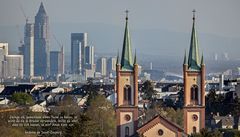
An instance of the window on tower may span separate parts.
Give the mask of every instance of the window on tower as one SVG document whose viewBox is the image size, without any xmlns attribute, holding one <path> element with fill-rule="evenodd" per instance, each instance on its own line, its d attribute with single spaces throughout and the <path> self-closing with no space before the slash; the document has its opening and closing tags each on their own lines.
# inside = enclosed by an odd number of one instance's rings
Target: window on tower
<svg viewBox="0 0 240 137">
<path fill-rule="evenodd" d="M 130 85 L 126 85 L 124 88 L 124 104 L 131 104 L 131 86 Z"/>
<path fill-rule="evenodd" d="M 197 127 L 193 126 L 193 133 L 196 133 L 196 128 Z"/>
<path fill-rule="evenodd" d="M 129 127 L 125 127 L 125 137 L 129 137 Z"/>
<path fill-rule="evenodd" d="M 197 85 L 193 85 L 191 88 L 191 101 L 193 104 L 197 104 L 198 100 L 198 86 Z"/>
</svg>

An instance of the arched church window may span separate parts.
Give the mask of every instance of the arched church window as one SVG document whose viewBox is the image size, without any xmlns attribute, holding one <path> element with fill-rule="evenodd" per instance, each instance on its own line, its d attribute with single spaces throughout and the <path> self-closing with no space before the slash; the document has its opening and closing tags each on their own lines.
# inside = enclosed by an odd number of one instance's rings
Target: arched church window
<svg viewBox="0 0 240 137">
<path fill-rule="evenodd" d="M 196 128 L 197 127 L 193 126 L 193 133 L 196 133 Z"/>
<path fill-rule="evenodd" d="M 124 101 L 126 104 L 130 104 L 131 102 L 131 86 L 130 85 L 126 85 L 124 88 Z"/>
<path fill-rule="evenodd" d="M 125 137 L 129 137 L 129 127 L 125 127 Z"/>
<path fill-rule="evenodd" d="M 198 86 L 197 85 L 193 85 L 191 88 L 191 100 L 194 101 L 198 101 Z"/>
</svg>

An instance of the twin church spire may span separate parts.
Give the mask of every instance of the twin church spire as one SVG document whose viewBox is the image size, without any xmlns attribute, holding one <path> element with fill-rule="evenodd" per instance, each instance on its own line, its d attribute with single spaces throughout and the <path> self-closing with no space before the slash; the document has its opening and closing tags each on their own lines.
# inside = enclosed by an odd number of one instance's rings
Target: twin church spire
<svg viewBox="0 0 240 137">
<path fill-rule="evenodd" d="M 197 11 L 193 10 L 193 20 L 192 31 L 190 45 L 188 60 L 188 61 L 187 63 L 186 51 L 185 53 L 184 60 L 184 64 L 187 65 L 190 70 L 195 70 L 197 71 L 201 69 L 201 65 L 203 64 L 203 57 L 202 55 L 201 61 L 200 63 L 199 53 L 198 40 L 196 32 L 195 23 L 195 12 Z"/>
<path fill-rule="evenodd" d="M 188 69 L 197 71 L 201 69 L 201 65 L 203 65 L 204 64 L 203 59 L 203 54 L 200 61 L 199 52 L 198 40 L 195 25 L 195 19 L 196 21 L 195 14 L 196 10 L 193 10 L 193 18 L 192 32 L 191 36 L 190 47 L 188 57 L 188 61 L 186 55 L 186 50 L 185 53 L 184 60 L 184 64 L 188 65 Z M 128 24 L 128 15 L 129 11 L 127 9 L 126 11 L 126 19 L 124 37 L 123 46 L 120 63 L 122 71 L 123 70 L 133 70 L 134 66 L 135 63 L 136 65 L 136 54 L 135 52 L 134 61 L 133 63 L 132 56 L 132 52 L 131 41 Z M 119 56 L 118 54 L 117 60 L 117 64 L 119 64 Z"/>
<path fill-rule="evenodd" d="M 122 70 L 132 71 L 134 68 L 134 64 L 136 64 L 136 52 L 135 54 L 134 61 L 133 63 L 132 57 L 132 53 L 131 40 L 129 31 L 128 22 L 128 15 L 129 11 L 127 9 L 126 12 L 126 19 L 125 17 L 126 21 L 125 26 L 124 38 L 122 52 L 121 59 L 121 63 L 120 65 Z M 117 63 L 119 63 L 119 59 L 118 58 L 120 57 L 117 57 Z"/>
</svg>

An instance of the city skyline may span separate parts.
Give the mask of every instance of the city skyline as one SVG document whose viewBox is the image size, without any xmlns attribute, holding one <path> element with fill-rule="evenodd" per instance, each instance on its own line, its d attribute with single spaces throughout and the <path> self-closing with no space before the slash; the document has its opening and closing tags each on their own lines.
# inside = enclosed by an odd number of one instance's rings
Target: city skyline
<svg viewBox="0 0 240 137">
<path fill-rule="evenodd" d="M 117 51 L 122 42 L 121 37 L 122 33 L 121 20 L 123 17 L 122 13 L 125 9 L 129 9 L 130 11 L 132 30 L 133 47 L 139 49 L 136 53 L 147 53 L 155 55 L 164 56 L 168 55 L 172 58 L 177 58 L 182 57 L 181 53 L 188 48 L 189 42 L 188 37 L 190 33 L 189 24 L 189 16 L 191 16 L 191 10 L 196 8 L 198 22 L 196 25 L 201 42 L 200 44 L 202 48 L 200 51 L 206 51 L 206 59 L 211 58 L 215 54 L 221 55 L 225 52 L 229 54 L 231 58 L 240 58 L 235 49 L 239 49 L 238 43 L 240 42 L 239 30 L 236 26 L 240 23 L 240 18 L 236 14 L 239 10 L 236 5 L 238 5 L 238 1 L 233 1 L 229 2 L 223 1 L 212 1 L 207 3 L 206 1 L 194 2 L 185 1 L 181 2 L 174 1 L 168 2 L 149 2 L 148 5 L 153 7 L 144 6 L 147 2 L 141 1 L 137 3 L 134 1 L 129 2 L 125 1 L 119 2 L 114 2 L 106 0 L 100 2 L 95 1 L 99 7 L 87 12 L 80 12 L 86 9 L 96 5 L 91 2 L 82 2 L 77 9 L 76 5 L 81 2 L 73 1 L 67 4 L 63 1 L 59 1 L 59 6 L 65 6 L 67 10 L 59 10 L 54 8 L 54 0 L 50 1 L 42 1 L 50 18 L 50 33 L 54 33 L 60 41 L 64 44 L 67 56 L 70 52 L 68 48 L 70 44 L 69 34 L 76 32 L 87 32 L 91 37 L 88 42 L 95 47 L 97 53 L 112 53 L 112 51 Z M 40 1 L 29 2 L 23 1 L 16 2 L 16 1 L 9 2 L 5 1 L 2 5 L 9 5 L 15 3 L 15 7 L 6 18 L 2 13 L 0 16 L 4 19 L 0 23 L 0 31 L 2 26 L 6 26 L 6 24 L 13 25 L 12 29 L 16 32 L 15 25 L 19 25 L 24 24 L 25 20 L 22 14 L 20 6 L 22 7 L 31 23 Z M 11 50 L 18 46 L 19 36 L 17 36 L 12 40 L 8 41 Z M 57 48 L 56 43 L 51 37 L 51 49 Z M 104 35 L 100 37 L 99 36 L 105 31 Z M 0 35 L 0 40 L 5 37 Z M 99 10 L 104 7 L 108 7 L 103 10 Z M 107 50 L 102 50 L 103 46 Z M 177 51 L 172 51 L 173 47 Z M 226 49 L 227 45 L 231 47 Z M 14 18 L 18 13 L 18 17 Z M 104 5 L 111 5 L 109 7 Z M 4 10 L 5 6 L 1 9 Z M 176 52 L 181 50 L 181 52 Z"/>
<path fill-rule="evenodd" d="M 240 136 L 240 46 L 240 30 L 237 25 L 240 21 L 240 16 L 234 18 L 240 10 L 236 5 L 240 3 L 235 0 L 228 2 L 221 0 L 206 1 L 178 0 L 163 1 L 125 0 L 119 1 L 105 0 L 99 1 L 95 0 L 91 1 L 75 0 L 68 1 L 60 0 L 37 1 L 21 0 L 14 0 L 10 2 L 4 1 L 0 6 L 0 55 L 0 117 L 0 128 L 1 136 L 75 136 L 143 137 L 203 137 L 208 136 L 221 137 Z M 23 13 L 24 25 L 20 24 L 19 16 L 11 13 Z M 38 2 L 37 12 L 31 12 L 25 7 L 33 8 Z M 22 12 L 17 12 L 16 4 Z M 3 3 L 7 8 L 1 9 Z M 7 14 L 9 18 L 1 17 Z M 14 54 L 14 48 L 19 51 Z M 7 20 L 12 23 L 5 24 Z M 9 14 L 8 9 L 13 9 Z M 16 36 L 12 35 L 16 30 Z"/>
</svg>

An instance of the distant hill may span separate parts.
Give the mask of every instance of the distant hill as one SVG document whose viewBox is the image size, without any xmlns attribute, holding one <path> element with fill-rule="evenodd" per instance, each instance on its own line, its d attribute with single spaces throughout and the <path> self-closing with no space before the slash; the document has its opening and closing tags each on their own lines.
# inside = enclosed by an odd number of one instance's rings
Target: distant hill
<svg viewBox="0 0 240 137">
<path fill-rule="evenodd" d="M 158 63 L 162 62 L 161 65 L 157 65 L 154 63 L 156 67 L 159 66 L 158 68 L 168 68 L 170 64 L 170 66 L 175 66 L 172 64 L 180 63 L 181 65 L 185 49 L 189 48 L 190 39 L 191 31 L 191 27 L 189 27 L 189 33 L 175 32 L 167 30 L 153 29 L 134 29 L 133 24 L 130 24 L 130 31 L 132 39 L 133 50 L 137 49 L 138 59 L 145 64 L 152 59 L 153 62 L 157 62 L 153 60 L 155 59 Z M 106 24 L 94 23 L 81 23 L 77 24 L 50 24 L 50 32 L 54 34 L 60 42 L 64 43 L 66 54 L 65 52 L 67 64 L 69 64 L 70 58 L 70 34 L 73 32 L 87 32 L 89 44 L 95 46 L 95 51 L 98 56 L 105 55 L 116 55 L 118 50 L 121 51 L 123 41 L 124 25 L 120 26 L 115 26 Z M 224 52 L 228 53 L 230 59 L 234 59 L 235 60 L 240 59 L 240 53 L 239 55 L 240 47 L 240 38 L 235 38 L 225 37 L 209 34 L 198 34 L 199 39 L 200 53 L 201 55 L 204 50 L 204 56 L 206 60 L 212 60 L 215 53 L 219 54 L 219 58 L 222 56 Z M 9 43 L 11 53 L 16 52 L 19 45 L 20 37 L 18 34 L 18 30 L 16 26 L 0 26 L 0 41 L 10 42 Z M 53 38 L 51 33 L 51 50 L 60 50 L 56 42 Z M 19 26 L 21 33 L 21 38 L 23 38 L 23 26 Z"/>
</svg>

